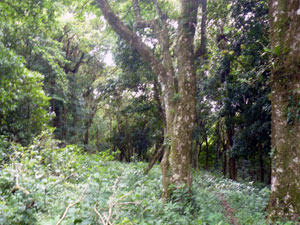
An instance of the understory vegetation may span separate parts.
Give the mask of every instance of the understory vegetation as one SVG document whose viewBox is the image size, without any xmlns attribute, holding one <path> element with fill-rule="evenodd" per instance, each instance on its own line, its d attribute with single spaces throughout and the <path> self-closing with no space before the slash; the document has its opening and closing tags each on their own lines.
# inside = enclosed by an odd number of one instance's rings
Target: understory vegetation
<svg viewBox="0 0 300 225">
<path fill-rule="evenodd" d="M 193 171 L 194 182 L 190 194 L 184 189 L 176 190 L 170 202 L 164 203 L 161 198 L 161 169 L 156 165 L 146 176 L 144 172 L 147 164 L 142 162 L 121 163 L 113 160 L 114 156 L 107 153 L 87 154 L 72 144 L 59 149 L 59 141 L 52 138 L 51 132 L 44 132 L 28 147 L 24 147 L 14 144 L 10 146 L 9 162 L 3 164 L 0 173 L 0 224 L 10 225 L 25 224 L 31 225 L 36 224 L 46 225 L 55 224 L 163 224 L 216 224 L 220 225 L 231 224 L 233 219 L 240 224 L 265 224 L 265 210 L 269 196 L 269 188 L 262 185 L 249 182 L 236 182 L 222 177 L 218 174 L 202 171 Z"/>
</svg>

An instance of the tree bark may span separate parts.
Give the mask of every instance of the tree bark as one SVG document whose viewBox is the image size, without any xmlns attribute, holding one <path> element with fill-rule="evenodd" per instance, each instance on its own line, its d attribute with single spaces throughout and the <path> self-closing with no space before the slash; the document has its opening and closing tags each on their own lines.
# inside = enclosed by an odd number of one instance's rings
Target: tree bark
<svg viewBox="0 0 300 225">
<path fill-rule="evenodd" d="M 263 183 L 265 179 L 265 169 L 263 156 L 262 149 L 259 154 L 259 158 L 260 170 L 260 181 Z"/>
<path fill-rule="evenodd" d="M 197 139 L 195 143 L 194 150 L 192 154 L 193 154 L 193 158 L 192 163 L 193 167 L 197 170 L 199 169 L 199 154 L 198 147 L 200 144 L 199 140 Z"/>
<path fill-rule="evenodd" d="M 229 177 L 231 179 L 236 181 L 237 179 L 237 172 L 236 161 L 236 157 L 229 155 L 228 163 Z M 230 126 L 226 128 L 227 137 L 226 150 L 230 150 L 233 145 L 233 140 L 232 138 L 234 134 L 234 129 Z"/>
<path fill-rule="evenodd" d="M 205 170 L 208 170 L 209 166 L 209 149 L 207 136 L 205 136 L 206 150 L 206 157 Z"/>
<path fill-rule="evenodd" d="M 223 158 L 224 156 L 223 163 L 223 175 L 225 179 L 227 175 L 227 155 L 226 148 L 223 152 Z"/>
<path fill-rule="evenodd" d="M 237 180 L 237 172 L 236 163 L 236 159 L 233 157 L 229 157 L 229 178 L 235 181 Z"/>
<path fill-rule="evenodd" d="M 154 31 L 161 49 L 161 58 L 156 57 L 153 52 L 142 40 L 138 35 L 127 27 L 113 12 L 107 0 L 98 0 L 98 4 L 105 18 L 116 33 L 138 52 L 143 59 L 148 63 L 153 73 L 157 76 L 162 92 L 162 102 L 166 119 L 165 136 L 165 142 L 170 146 L 166 146 L 161 164 L 163 179 L 163 198 L 168 199 L 172 192 L 170 186 L 176 187 L 183 186 L 190 188 L 192 181 L 191 175 L 190 154 L 190 149 L 192 141 L 192 133 L 194 125 L 195 115 L 196 91 L 196 85 L 194 63 L 194 43 L 195 27 L 197 23 L 197 11 L 199 4 L 198 0 L 181 0 L 176 38 L 175 57 L 176 63 L 174 63 L 171 54 L 169 35 L 169 30 L 166 13 L 162 12 L 161 8 L 156 0 L 152 0 L 157 15 L 156 19 L 145 22 L 140 14 L 139 0 L 132 0 L 133 7 L 137 22 L 136 29 L 148 27 Z M 178 76 L 175 79 L 175 70 Z"/>
<path fill-rule="evenodd" d="M 89 124 L 86 124 L 85 129 L 84 141 L 85 149 L 89 143 L 89 128 L 90 128 Z"/>
<path fill-rule="evenodd" d="M 299 192 L 300 188 L 300 122 L 299 108 L 300 96 L 300 22 L 300 2 L 297 0 L 284 1 L 286 0 L 270 0 L 271 47 L 273 54 L 273 64 L 271 77 L 272 125 L 272 153 L 273 151 L 272 166 L 271 195 L 268 209 L 269 215 L 269 219 L 273 220 L 280 219 L 291 219 L 299 222 L 300 212 L 300 196 Z"/>
</svg>

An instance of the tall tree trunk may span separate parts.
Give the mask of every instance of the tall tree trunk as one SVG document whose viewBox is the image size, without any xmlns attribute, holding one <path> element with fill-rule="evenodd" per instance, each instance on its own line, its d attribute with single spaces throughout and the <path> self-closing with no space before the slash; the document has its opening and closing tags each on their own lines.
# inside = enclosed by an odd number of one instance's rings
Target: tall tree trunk
<svg viewBox="0 0 300 225">
<path fill-rule="evenodd" d="M 262 149 L 259 154 L 259 158 L 260 170 L 260 181 L 263 182 L 264 182 L 265 178 L 265 169 L 263 156 Z"/>
<path fill-rule="evenodd" d="M 67 115 L 67 111 L 65 103 L 63 103 L 63 109 L 62 122 L 62 126 L 61 124 L 62 128 L 62 137 L 63 139 L 66 135 L 66 129 Z"/>
<path fill-rule="evenodd" d="M 292 0 L 288 1 L 282 0 L 270 0 L 271 49 L 273 53 L 273 63 L 271 79 L 272 123 L 272 149 L 273 153 L 272 164 L 271 196 L 268 208 L 269 218 L 273 220 L 286 218 L 295 220 L 299 222 L 300 212 L 300 196 L 299 192 L 300 188 L 300 121 L 299 109 L 300 95 L 300 4 L 299 0 Z"/>
<path fill-rule="evenodd" d="M 207 136 L 205 137 L 206 149 L 206 158 L 205 169 L 208 170 L 209 166 L 209 149 Z"/>
<path fill-rule="evenodd" d="M 86 147 L 89 143 L 89 126 L 90 125 L 86 124 L 85 133 L 84 140 L 84 144 Z"/>
<path fill-rule="evenodd" d="M 236 158 L 233 156 L 229 156 L 228 164 L 229 174 L 229 178 L 233 180 L 237 180 L 237 175 Z M 227 132 L 227 140 L 226 149 L 229 150 L 233 145 L 233 134 L 234 132 L 232 127 L 227 127 L 226 134 Z"/>
<path fill-rule="evenodd" d="M 200 144 L 199 140 L 196 140 L 196 141 L 193 152 L 193 159 L 192 163 L 193 167 L 197 170 L 199 169 L 199 160 L 198 147 Z"/>
<path fill-rule="evenodd" d="M 215 163 L 214 167 L 217 169 L 219 166 L 220 151 L 220 137 L 218 133 L 217 136 L 217 140 L 216 151 L 215 155 L 216 154 L 215 158 L 215 162 L 214 165 Z"/>
<path fill-rule="evenodd" d="M 99 127 L 97 127 L 96 132 L 96 144 L 97 148 L 96 146 L 97 150 L 98 151 L 99 151 L 100 141 L 99 133 L 100 135 L 99 131 Z"/>
<path fill-rule="evenodd" d="M 229 157 L 229 178 L 236 181 L 237 179 L 237 174 L 236 159 L 233 157 Z"/>
<path fill-rule="evenodd" d="M 225 179 L 227 175 L 227 153 L 225 149 L 223 152 L 223 158 L 224 156 L 223 163 L 223 175 Z"/>
<path fill-rule="evenodd" d="M 161 58 L 156 57 L 153 52 L 136 33 L 129 29 L 114 13 L 109 5 L 107 0 L 97 0 L 100 8 L 105 18 L 116 33 L 138 52 L 149 65 L 153 73 L 157 76 L 162 92 L 162 100 L 166 121 L 166 125 L 165 141 L 170 146 L 166 146 L 161 164 L 162 171 L 163 197 L 165 199 L 169 198 L 172 192 L 171 187 L 178 187 L 184 185 L 189 189 L 192 183 L 190 159 L 190 149 L 192 141 L 192 132 L 194 127 L 196 96 L 196 84 L 194 64 L 194 43 L 195 27 L 197 23 L 197 11 L 199 4 L 199 0 L 180 0 L 180 8 L 176 38 L 176 47 L 175 52 L 176 64 L 172 61 L 169 36 L 169 25 L 167 19 L 167 14 L 162 11 L 157 0 L 151 0 L 158 16 L 154 19 L 149 21 L 144 21 L 140 13 L 139 0 L 133 0 L 132 4 L 136 19 L 136 28 L 148 28 L 152 29 L 157 37 L 161 51 Z"/>
<path fill-rule="evenodd" d="M 197 22 L 197 13 L 198 1 L 192 0 L 187 1 L 181 0 L 181 6 L 179 24 L 177 32 L 177 51 L 178 91 L 178 102 L 171 108 L 166 108 L 168 137 L 171 137 L 171 148 L 165 152 L 164 157 L 161 164 L 163 176 L 163 198 L 168 199 L 171 193 L 170 186 L 178 187 L 184 185 L 189 189 L 192 182 L 190 158 L 192 135 L 195 120 L 196 90 L 196 79 L 194 65 L 194 44 L 195 25 Z M 173 116 L 167 116 L 170 114 L 174 114 L 174 119 Z M 175 101 L 172 98 L 171 101 Z"/>
<path fill-rule="evenodd" d="M 200 167 L 200 155 L 202 151 L 202 142 L 199 142 L 199 149 L 197 157 L 197 168 L 199 171 Z"/>
</svg>

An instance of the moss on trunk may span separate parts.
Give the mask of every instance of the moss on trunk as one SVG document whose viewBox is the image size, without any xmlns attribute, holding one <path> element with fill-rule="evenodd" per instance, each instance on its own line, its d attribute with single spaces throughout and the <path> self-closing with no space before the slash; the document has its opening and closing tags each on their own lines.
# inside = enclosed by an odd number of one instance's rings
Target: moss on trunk
<svg viewBox="0 0 300 225">
<path fill-rule="evenodd" d="M 272 167 L 271 195 L 268 209 L 269 215 L 269 219 L 273 220 L 280 219 L 292 219 L 299 222 L 300 210 L 300 112 L 300 31 L 300 2 L 297 0 L 292 0 L 288 2 L 284 0 L 273 0 L 270 2 L 271 36 L 271 47 L 274 53 L 273 58 L 274 65 L 272 71 L 271 84 L 272 98 L 272 152 L 273 150 Z"/>
</svg>

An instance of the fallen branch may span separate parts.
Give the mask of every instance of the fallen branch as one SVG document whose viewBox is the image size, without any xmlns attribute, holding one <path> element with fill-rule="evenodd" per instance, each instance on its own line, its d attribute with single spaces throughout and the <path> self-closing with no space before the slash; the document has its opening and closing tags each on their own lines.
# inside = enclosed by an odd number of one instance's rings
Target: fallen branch
<svg viewBox="0 0 300 225">
<path fill-rule="evenodd" d="M 94 205 L 94 210 L 98 216 L 99 218 L 99 223 L 103 222 L 101 223 L 106 224 L 105 220 L 102 216 L 101 214 L 97 209 L 97 204 Z"/>
<path fill-rule="evenodd" d="M 148 175 L 148 173 L 158 160 L 163 156 L 164 150 L 164 146 L 162 145 L 157 151 L 152 159 L 145 170 L 144 172 L 146 176 L 147 173 Z"/>
<path fill-rule="evenodd" d="M 108 215 L 101 215 L 101 214 L 97 209 L 97 204 L 94 205 L 94 210 L 98 216 L 99 218 L 99 223 L 101 223 L 104 225 L 112 225 L 112 222 L 109 221 L 111 220 L 113 213 L 113 209 L 117 206 L 132 204 L 138 204 L 138 202 L 121 202 L 119 201 L 129 196 L 133 191 L 131 191 L 125 194 L 118 198 L 116 198 L 117 190 L 117 185 L 119 181 L 120 178 L 118 177 L 115 182 L 113 186 L 113 193 L 110 197 L 108 203 L 108 207 L 109 207 L 108 211 Z"/>
<path fill-rule="evenodd" d="M 81 201 L 83 200 L 85 193 L 87 189 L 88 185 L 87 184 L 83 191 L 80 197 L 76 202 L 72 203 L 69 204 L 65 210 L 64 214 L 63 215 L 60 219 L 56 224 L 56 225 L 60 225 L 65 218 L 70 208 L 77 204 Z"/>
<path fill-rule="evenodd" d="M 11 159 L 13 163 L 14 164 L 12 164 L 14 168 L 15 166 L 15 172 L 16 174 L 14 175 L 16 180 L 16 183 L 15 188 L 14 186 L 11 192 L 13 193 L 17 191 L 18 190 L 22 191 L 24 194 L 29 195 L 30 193 L 27 189 L 19 185 L 19 179 L 20 175 L 19 173 L 19 169 L 16 162 L 15 162 L 16 160 L 14 159 L 13 161 L 12 159 L 10 156 L 10 160 Z"/>
<path fill-rule="evenodd" d="M 16 186 L 14 187 L 13 188 L 11 192 L 13 193 L 17 191 L 18 190 L 22 191 L 24 194 L 29 195 L 30 193 L 27 189 L 19 185 L 19 175 L 18 173 L 15 175 L 16 179 Z"/>
</svg>

